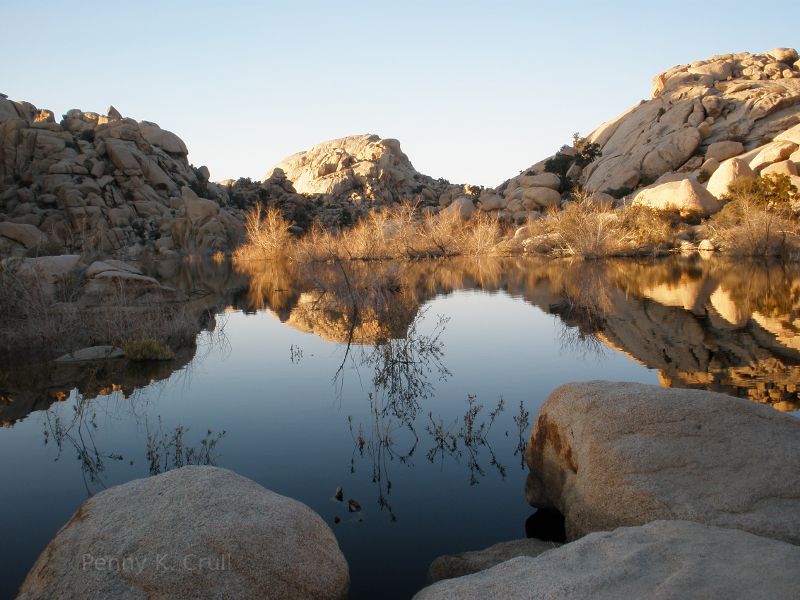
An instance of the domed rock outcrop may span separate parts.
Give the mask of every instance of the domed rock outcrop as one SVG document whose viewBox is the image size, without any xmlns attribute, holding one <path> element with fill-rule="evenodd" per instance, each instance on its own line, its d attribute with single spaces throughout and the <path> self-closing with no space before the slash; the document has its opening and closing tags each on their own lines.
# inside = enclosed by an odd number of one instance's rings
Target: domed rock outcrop
<svg viewBox="0 0 800 600">
<path fill-rule="evenodd" d="M 451 186 L 445 180 L 437 180 L 417 172 L 408 158 L 401 150 L 399 141 L 392 139 L 383 139 L 376 135 L 366 134 L 346 137 L 323 142 L 306 151 L 299 152 L 285 159 L 267 174 L 268 178 L 279 168 L 298 192 L 304 194 L 317 194 L 340 200 L 363 200 L 376 204 L 394 203 L 403 200 L 417 200 L 434 207 L 444 191 Z"/>
</svg>

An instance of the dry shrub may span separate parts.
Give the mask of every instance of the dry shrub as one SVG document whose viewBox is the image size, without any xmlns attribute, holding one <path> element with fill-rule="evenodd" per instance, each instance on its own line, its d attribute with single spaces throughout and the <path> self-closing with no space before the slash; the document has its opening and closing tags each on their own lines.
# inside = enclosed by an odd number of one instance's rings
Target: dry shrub
<svg viewBox="0 0 800 600">
<path fill-rule="evenodd" d="M 188 305 L 183 302 L 149 302 L 145 304 L 134 302 L 128 297 L 125 283 L 120 282 L 109 297 L 105 299 L 101 306 L 86 308 L 79 312 L 83 331 L 91 343 L 108 343 L 121 347 L 138 340 L 153 340 L 170 347 L 179 347 L 192 343 L 200 329 L 198 316 L 192 314 Z"/>
<path fill-rule="evenodd" d="M 264 209 L 259 205 L 247 214 L 244 225 L 246 238 L 245 244 L 238 248 L 235 253 L 236 258 L 245 260 L 258 259 L 268 259 L 285 255 L 290 250 L 294 237 L 289 230 L 292 224 L 284 218 L 279 208 L 271 207 Z"/>
<path fill-rule="evenodd" d="M 725 252 L 738 256 L 776 256 L 796 254 L 800 250 L 800 228 L 796 219 L 745 201 L 728 205 L 706 225 L 706 230 L 716 246 Z"/>
<path fill-rule="evenodd" d="M 427 246 L 432 254 L 443 256 L 450 256 L 458 254 L 460 249 L 460 237 L 465 223 L 456 211 L 440 211 L 425 215 L 422 225 L 422 236 Z"/>
<path fill-rule="evenodd" d="M 532 236 L 538 236 L 547 241 L 542 247 L 549 250 L 554 246 L 556 254 L 588 258 L 641 255 L 662 253 L 672 246 L 675 234 L 671 213 L 642 206 L 626 206 L 620 209 L 614 209 L 606 203 L 595 201 L 592 195 L 573 195 L 574 201 L 566 205 L 563 210 L 550 212 L 546 217 L 529 223 L 528 227 Z"/>
<path fill-rule="evenodd" d="M 39 344 L 49 344 L 67 334 L 79 326 L 77 311 L 67 307 L 59 306 L 42 272 L 34 269 L 22 269 L 22 262 L 12 259 L 0 260 L 0 312 L 3 316 L 0 326 L 0 340 L 2 340 L 2 351 L 21 351 Z"/>
<path fill-rule="evenodd" d="M 678 232 L 675 227 L 680 222 L 676 215 L 669 211 L 658 210 L 647 206 L 635 205 L 628 205 L 617 211 L 618 219 L 617 227 L 622 237 L 622 245 L 627 249 L 625 253 L 634 254 L 651 254 L 670 249 L 674 244 L 675 236 Z"/>
<path fill-rule="evenodd" d="M 614 255 L 619 253 L 621 249 L 616 223 L 616 217 L 613 213 L 600 208 L 593 203 L 574 202 L 566 206 L 563 211 L 551 213 L 547 218 L 546 223 L 551 232 L 557 235 L 558 246 L 564 254 L 589 258 L 595 258 Z"/>
<path fill-rule="evenodd" d="M 456 212 L 440 211 L 436 213 L 422 213 L 417 205 L 402 204 L 389 209 L 374 210 L 346 230 L 329 230 L 316 225 L 304 236 L 289 246 L 291 257 L 300 262 L 308 262 L 332 260 L 368 260 L 405 259 L 460 255 L 480 255 L 492 253 L 496 250 L 503 234 L 497 217 L 477 211 L 471 219 L 464 222 Z M 253 252 L 237 252 L 236 257 L 253 256 Z"/>
<path fill-rule="evenodd" d="M 494 215 L 490 215 L 484 212 L 477 211 L 470 220 L 463 224 L 462 232 L 458 240 L 459 244 L 460 254 L 475 256 L 490 254 L 495 250 L 501 238 L 502 233 L 498 218 Z"/>
<path fill-rule="evenodd" d="M 800 223 L 793 213 L 792 204 L 798 200 L 797 190 L 786 175 L 769 175 L 764 177 L 742 179 L 731 186 L 727 197 L 728 203 L 705 224 L 705 233 L 722 251 L 739 256 L 785 256 L 794 255 L 800 251 Z"/>
</svg>

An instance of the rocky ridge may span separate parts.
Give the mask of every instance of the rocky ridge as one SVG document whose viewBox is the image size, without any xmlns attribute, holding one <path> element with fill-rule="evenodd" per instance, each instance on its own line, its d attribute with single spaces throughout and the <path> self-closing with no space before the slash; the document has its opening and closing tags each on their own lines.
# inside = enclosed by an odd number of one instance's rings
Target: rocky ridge
<svg viewBox="0 0 800 600">
<path fill-rule="evenodd" d="M 787 175 L 800 189 L 800 61 L 794 49 L 776 49 L 763 54 L 726 54 L 672 68 L 654 77 L 653 96 L 596 129 L 583 142 L 600 152 L 587 154 L 576 142 L 493 189 L 451 183 L 418 173 L 396 140 L 365 134 L 327 141 L 282 160 L 261 182 L 242 179 L 213 183 L 207 168 L 190 165 L 186 144 L 176 135 L 151 122 L 125 118 L 111 106 L 106 115 L 70 109 L 58 123 L 52 112 L 0 96 L 0 254 L 11 255 L 93 251 L 106 256 L 170 255 L 230 250 L 242 237 L 245 214 L 256 205 L 279 207 L 301 233 L 316 221 L 327 227 L 345 227 L 373 208 L 407 201 L 427 211 L 451 210 L 466 218 L 479 208 L 506 221 L 521 222 L 564 204 L 571 184 L 578 184 L 609 204 L 627 197 L 635 203 L 707 216 L 717 211 L 731 183 L 742 177 L 770 173 Z"/>
<path fill-rule="evenodd" d="M 138 255 L 148 248 L 155 253 L 169 254 L 176 251 L 213 250 L 224 248 L 241 235 L 241 216 L 229 207 L 221 190 L 209 181 L 209 171 L 204 167 L 196 168 L 189 164 L 187 147 L 178 136 L 150 122 L 125 118 L 112 106 L 106 115 L 72 109 L 57 123 L 51 111 L 39 109 L 27 102 L 15 102 L 0 96 L 0 249 L 3 254 L 38 253 L 61 253 L 72 250 L 110 255 L 124 253 Z"/>
<path fill-rule="evenodd" d="M 548 185 L 543 179 L 555 158 L 572 164 L 566 172 L 567 180 L 597 194 L 607 194 L 619 200 L 627 196 L 641 204 L 709 215 L 719 209 L 721 199 L 731 182 L 741 177 L 772 173 L 787 174 L 799 189 L 798 166 L 800 162 L 800 63 L 796 49 L 778 48 L 762 54 L 742 53 L 720 55 L 669 69 L 654 78 L 652 96 L 596 129 L 585 138 L 585 143 L 595 144 L 601 155 L 583 165 L 576 159 L 577 147 L 565 146 L 558 154 L 540 161 L 495 189 L 503 200 L 489 205 L 491 210 L 515 212 L 530 207 L 515 202 L 543 194 L 543 189 L 558 189 L 555 179 Z M 551 206 L 560 202 L 553 194 Z"/>
<path fill-rule="evenodd" d="M 230 250 L 243 239 L 245 214 L 256 206 L 277 206 L 296 226 L 295 234 L 303 232 L 315 221 L 329 228 L 349 225 L 371 209 L 404 201 L 435 211 L 459 199 L 469 217 L 481 188 L 453 185 L 418 173 L 401 150 L 398 141 L 371 135 L 352 136 L 323 143 L 285 159 L 259 182 L 244 178 L 213 183 L 207 168 L 190 165 L 186 144 L 174 133 L 161 129 L 156 123 L 125 118 L 111 106 L 105 115 L 73 109 L 57 122 L 52 112 L 0 95 L 0 255 L 40 255 L 79 251 L 104 256 L 136 257 L 142 255 L 170 256 Z"/>
</svg>

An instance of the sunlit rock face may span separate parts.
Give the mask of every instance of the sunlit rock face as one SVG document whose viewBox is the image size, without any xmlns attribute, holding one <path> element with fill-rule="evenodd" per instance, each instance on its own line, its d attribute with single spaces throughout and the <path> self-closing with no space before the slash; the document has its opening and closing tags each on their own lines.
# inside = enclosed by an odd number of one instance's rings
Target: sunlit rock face
<svg viewBox="0 0 800 600">
<path fill-rule="evenodd" d="M 641 188 L 657 183 L 664 194 L 640 194 L 638 202 L 662 209 L 667 204 L 705 214 L 718 210 L 712 197 L 719 199 L 736 177 L 777 171 L 796 177 L 797 150 L 800 140 L 800 63 L 794 49 L 775 49 L 762 54 L 742 53 L 720 55 L 671 68 L 653 77 L 652 96 L 592 131 L 586 140 L 598 145 L 601 155 L 583 167 L 574 164 L 568 173 L 569 179 L 592 192 L 607 192 L 620 199 Z M 545 173 L 546 159 L 531 166 L 521 177 L 529 178 Z M 516 187 L 511 183 L 521 178 L 516 177 L 497 188 L 503 193 Z M 564 147 L 562 154 L 575 155 L 575 148 Z M 707 194 L 701 189 L 710 176 Z M 696 189 L 690 190 L 683 180 L 689 180 Z M 721 168 L 722 173 L 715 177 L 715 171 Z"/>
<path fill-rule="evenodd" d="M 640 525 L 659 519 L 683 519 L 716 526 L 733 528 L 795 544 L 800 543 L 800 482 L 794 474 L 800 470 L 800 422 L 796 418 L 744 400 L 702 390 L 669 390 L 642 384 L 596 381 L 559 386 L 548 398 L 540 410 L 525 455 L 532 473 L 543 485 L 529 498 L 536 506 L 554 507 L 564 514 L 568 539 L 576 539 L 595 531 L 607 531 L 622 526 Z"/>
<path fill-rule="evenodd" d="M 654 181 L 667 172 L 682 171 L 688 175 L 698 171 L 710 146 L 722 142 L 737 142 L 742 144 L 742 151 L 749 151 L 760 147 L 800 121 L 800 72 L 795 51 L 787 50 L 777 59 L 775 53 L 758 54 L 744 53 L 722 55 L 670 69 L 654 77 L 653 97 L 600 127 L 589 135 L 590 140 L 600 145 L 603 155 L 584 170 L 581 180 L 589 189 L 602 190 L 634 187 Z M 693 157 L 699 158 L 696 165 L 690 162 Z"/>
<path fill-rule="evenodd" d="M 370 206 L 407 202 L 434 209 L 443 208 L 462 198 L 474 204 L 480 191 L 472 186 L 452 185 L 442 179 L 438 180 L 418 172 L 400 147 L 400 141 L 393 139 L 383 139 L 376 135 L 366 134 L 350 136 L 323 142 L 305 151 L 299 152 L 285 159 L 266 174 L 264 181 L 277 175 L 286 177 L 298 193 L 316 196 L 316 204 L 329 204 L 328 211 L 341 211 L 341 204 L 346 203 L 357 216 Z"/>
</svg>

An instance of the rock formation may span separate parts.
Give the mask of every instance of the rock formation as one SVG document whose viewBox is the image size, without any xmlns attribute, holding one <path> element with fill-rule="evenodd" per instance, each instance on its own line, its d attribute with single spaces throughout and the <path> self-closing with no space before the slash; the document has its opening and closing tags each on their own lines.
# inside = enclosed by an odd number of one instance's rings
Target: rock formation
<svg viewBox="0 0 800 600">
<path fill-rule="evenodd" d="M 72 109 L 57 123 L 51 111 L 41 110 L 26 102 L 13 102 L 0 95 L 0 254 L 61 253 L 70 250 L 99 253 L 103 255 L 124 254 L 135 255 L 147 250 L 153 253 L 170 254 L 176 251 L 211 251 L 226 247 L 242 235 L 241 217 L 218 187 L 208 181 L 208 169 L 190 166 L 187 147 L 179 137 L 153 123 L 124 118 L 112 107 L 106 115 Z"/>
<path fill-rule="evenodd" d="M 798 187 L 797 164 L 800 159 L 800 62 L 794 49 L 776 49 L 763 54 L 742 53 L 721 55 L 671 68 L 655 77 L 651 99 L 642 102 L 591 132 L 582 143 L 596 144 L 601 155 L 584 165 L 574 160 L 565 177 L 590 191 L 607 193 L 622 198 L 641 188 L 655 185 L 654 192 L 637 196 L 637 202 L 665 208 L 664 196 L 673 196 L 679 208 L 696 203 L 701 191 L 676 184 L 688 179 L 695 188 L 712 176 L 707 190 L 719 200 L 731 182 L 741 176 L 781 172 L 791 176 Z M 519 176 L 509 180 L 496 189 L 506 202 L 497 208 L 516 212 L 523 208 L 511 202 L 523 197 L 534 184 L 533 179 L 546 173 L 548 161 L 556 158 L 568 161 L 577 154 L 577 148 L 566 146 L 555 156 L 536 163 Z M 710 203 L 706 199 L 697 206 L 698 212 L 707 216 Z M 717 169 L 724 171 L 724 176 L 712 177 Z M 728 163 L 731 159 L 740 161 L 745 167 Z"/>
<path fill-rule="evenodd" d="M 724 160 L 745 151 L 757 151 L 781 133 L 800 122 L 800 69 L 797 52 L 789 49 L 777 49 L 765 54 L 738 53 L 722 55 L 669 69 L 654 78 L 652 99 L 641 103 L 617 118 L 601 126 L 587 137 L 591 142 L 599 144 L 603 155 L 583 170 L 580 180 L 588 189 L 604 191 L 638 187 L 656 180 L 668 172 L 696 173 L 706 159 Z M 723 143 L 726 151 L 720 154 Z"/>
<path fill-rule="evenodd" d="M 436 179 L 418 172 L 401 149 L 399 141 L 394 139 L 383 139 L 376 135 L 366 134 L 330 140 L 288 157 L 269 171 L 264 180 L 284 175 L 297 192 L 314 198 L 317 205 L 327 206 L 327 211 L 340 214 L 347 209 L 350 218 L 356 218 L 371 208 L 403 202 L 408 202 L 432 210 L 455 204 L 473 207 L 481 192 L 480 187 L 465 185 L 452 185 L 444 179 Z M 460 208 L 465 218 L 473 211 Z M 321 218 L 321 222 L 332 222 L 330 218 Z"/>
<path fill-rule="evenodd" d="M 150 597 L 318 599 L 346 599 L 349 586 L 349 569 L 332 531 L 315 512 L 295 500 L 273 493 L 250 480 L 222 468 L 190 466 L 107 489 L 86 500 L 46 548 L 29 573 L 18 595 L 19 600 L 46 598 L 135 598 Z"/>
<path fill-rule="evenodd" d="M 297 153 L 285 159 L 275 167 L 283 172 L 298 192 L 306 194 L 318 194 L 339 197 L 351 196 L 378 203 L 396 202 L 416 195 L 434 204 L 445 185 L 417 172 L 405 154 L 401 151 L 399 141 L 366 134 L 332 140 L 321 143 L 308 150 Z M 265 179 L 269 178 L 274 172 L 274 168 Z"/>
<path fill-rule="evenodd" d="M 591 532 L 643 524 L 660 519 L 685 519 L 709 525 L 733 528 L 798 545 L 800 541 L 800 483 L 795 474 L 800 471 L 800 422 L 795 418 L 749 402 L 721 394 L 696 390 L 668 390 L 648 385 L 596 381 L 562 386 L 555 390 L 541 408 L 525 455 L 535 483 L 526 488 L 533 505 L 557 509 L 565 516 L 567 539 L 576 539 Z"/>
</svg>

